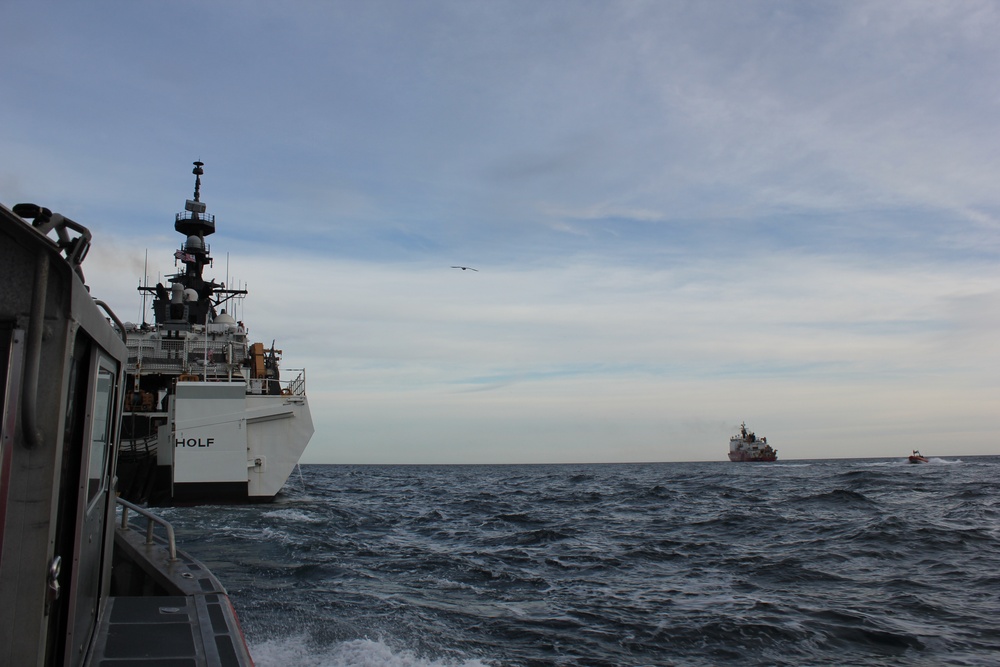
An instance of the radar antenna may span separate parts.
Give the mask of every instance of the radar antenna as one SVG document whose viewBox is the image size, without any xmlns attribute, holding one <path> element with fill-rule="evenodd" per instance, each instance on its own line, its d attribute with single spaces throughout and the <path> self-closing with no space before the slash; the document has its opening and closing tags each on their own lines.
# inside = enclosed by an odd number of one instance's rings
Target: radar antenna
<svg viewBox="0 0 1000 667">
<path fill-rule="evenodd" d="M 192 172 L 196 177 L 194 195 L 193 201 L 198 202 L 200 201 L 200 186 L 201 184 L 200 177 L 204 172 L 202 168 L 204 163 L 200 161 L 196 161 L 193 163 L 195 167 Z"/>
</svg>

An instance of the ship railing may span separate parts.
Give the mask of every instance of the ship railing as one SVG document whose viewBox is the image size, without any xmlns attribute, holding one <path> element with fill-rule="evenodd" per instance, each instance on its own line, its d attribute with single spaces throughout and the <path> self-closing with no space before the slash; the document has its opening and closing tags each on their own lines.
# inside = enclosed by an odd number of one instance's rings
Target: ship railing
<svg viewBox="0 0 1000 667">
<path fill-rule="evenodd" d="M 215 216 L 212 214 L 202 213 L 204 212 L 198 213 L 196 218 L 194 213 L 190 211 L 183 211 L 185 212 L 180 212 L 175 215 L 175 222 L 197 220 L 202 222 L 209 223 L 214 227 L 215 221 Z"/>
<path fill-rule="evenodd" d="M 225 373 L 228 366 L 237 367 L 242 365 L 246 357 L 244 345 L 233 345 L 227 339 L 214 339 L 206 337 L 190 337 L 181 339 L 152 339 L 130 340 L 127 345 L 129 352 L 128 362 L 130 369 L 138 369 L 142 371 L 180 371 L 203 375 L 205 369 L 214 374 Z"/>
<path fill-rule="evenodd" d="M 137 359 L 133 362 L 130 357 L 130 370 L 138 369 L 144 372 L 155 371 L 175 371 L 179 372 L 184 370 L 185 366 L 180 359 L 160 359 L 152 357 L 141 360 Z"/>
<path fill-rule="evenodd" d="M 183 243 L 181 248 L 184 252 L 199 251 L 203 250 L 206 255 L 210 255 L 211 251 L 210 246 L 207 242 L 201 241 L 199 243 L 191 244 L 186 243 L 188 242 Z"/>
<path fill-rule="evenodd" d="M 286 369 L 286 372 L 292 372 L 299 371 L 298 375 L 287 384 L 288 393 L 292 395 L 305 395 L 306 391 L 305 374 L 305 368 L 301 369 Z"/>
<path fill-rule="evenodd" d="M 285 369 L 290 372 L 299 371 L 298 375 L 290 380 L 281 380 L 266 378 L 251 378 L 248 382 L 247 393 L 251 395 L 268 395 L 301 396 L 305 396 L 305 369 Z"/>
<path fill-rule="evenodd" d="M 146 454 L 150 454 L 156 451 L 157 436 L 153 435 L 149 435 L 138 438 L 130 439 L 122 437 L 119 452 L 126 454 L 136 454 L 141 453 Z"/>
<path fill-rule="evenodd" d="M 129 512 L 134 512 L 146 519 L 146 536 L 145 545 L 154 545 L 154 534 L 155 526 L 159 525 L 165 529 L 167 545 L 169 552 L 169 562 L 177 561 L 177 554 L 174 528 L 170 523 L 146 509 L 132 503 L 121 498 L 117 498 L 116 502 L 121 508 L 121 530 L 126 531 L 131 530 Z"/>
</svg>

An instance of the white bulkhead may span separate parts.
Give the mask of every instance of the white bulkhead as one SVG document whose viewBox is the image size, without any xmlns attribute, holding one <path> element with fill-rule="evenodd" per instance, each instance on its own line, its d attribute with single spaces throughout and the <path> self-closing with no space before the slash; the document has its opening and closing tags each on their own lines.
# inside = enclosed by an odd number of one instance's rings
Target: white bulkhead
<svg viewBox="0 0 1000 667">
<path fill-rule="evenodd" d="M 220 482 L 247 482 L 247 451 L 246 398 L 244 382 L 188 382 L 178 381 L 173 399 L 172 429 L 170 446 L 165 448 L 173 452 L 173 483 Z"/>
</svg>

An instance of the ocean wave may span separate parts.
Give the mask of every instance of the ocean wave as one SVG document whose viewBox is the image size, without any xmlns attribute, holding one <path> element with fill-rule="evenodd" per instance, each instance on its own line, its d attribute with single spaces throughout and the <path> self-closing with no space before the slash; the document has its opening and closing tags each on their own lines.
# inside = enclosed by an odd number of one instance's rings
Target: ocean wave
<svg viewBox="0 0 1000 667">
<path fill-rule="evenodd" d="M 287 667 L 291 665 L 298 667 L 490 667 L 491 663 L 478 659 L 443 657 L 423 657 L 413 651 L 405 649 L 394 649 L 382 641 L 375 641 L 368 639 L 357 639 L 335 643 L 327 646 L 318 645 L 307 636 L 302 634 L 296 636 L 269 640 L 256 644 L 249 645 L 256 667 Z"/>
<path fill-rule="evenodd" d="M 328 519 L 296 509 L 281 509 L 268 512 L 264 512 L 261 516 L 267 519 L 276 519 L 287 522 L 289 521 L 306 523 L 319 524 L 326 523 Z"/>
<path fill-rule="evenodd" d="M 793 502 L 806 503 L 814 502 L 824 504 L 829 503 L 838 508 L 842 509 L 845 505 L 850 506 L 858 505 L 869 506 L 873 505 L 874 501 L 858 491 L 854 491 L 847 489 L 836 489 L 829 491 L 797 497 L 792 499 Z"/>
<path fill-rule="evenodd" d="M 230 591 L 259 667 L 367 665 L 376 667 L 684 665 L 694 667 L 836 664 L 882 666 L 995 663 L 997 644 L 995 593 L 1000 567 L 1000 507 L 994 501 L 1000 491 L 1000 459 L 976 460 L 961 465 L 924 466 L 845 460 L 795 467 L 750 468 L 719 464 L 589 466 L 369 467 L 361 476 L 342 466 L 302 467 L 311 497 L 269 507 L 178 508 L 169 511 L 182 545 L 209 565 Z M 290 630 L 306 634 L 282 640 Z"/>
</svg>

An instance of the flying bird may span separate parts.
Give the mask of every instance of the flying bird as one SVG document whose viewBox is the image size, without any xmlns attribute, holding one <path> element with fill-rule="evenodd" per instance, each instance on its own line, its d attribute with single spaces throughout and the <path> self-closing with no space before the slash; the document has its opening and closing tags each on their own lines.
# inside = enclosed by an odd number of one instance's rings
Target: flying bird
<svg viewBox="0 0 1000 667">
<path fill-rule="evenodd" d="M 464 271 L 466 270 L 470 270 L 478 272 L 478 269 L 472 268 L 473 267 L 459 266 L 453 266 L 450 268 L 459 269 L 460 269 Z"/>
</svg>

